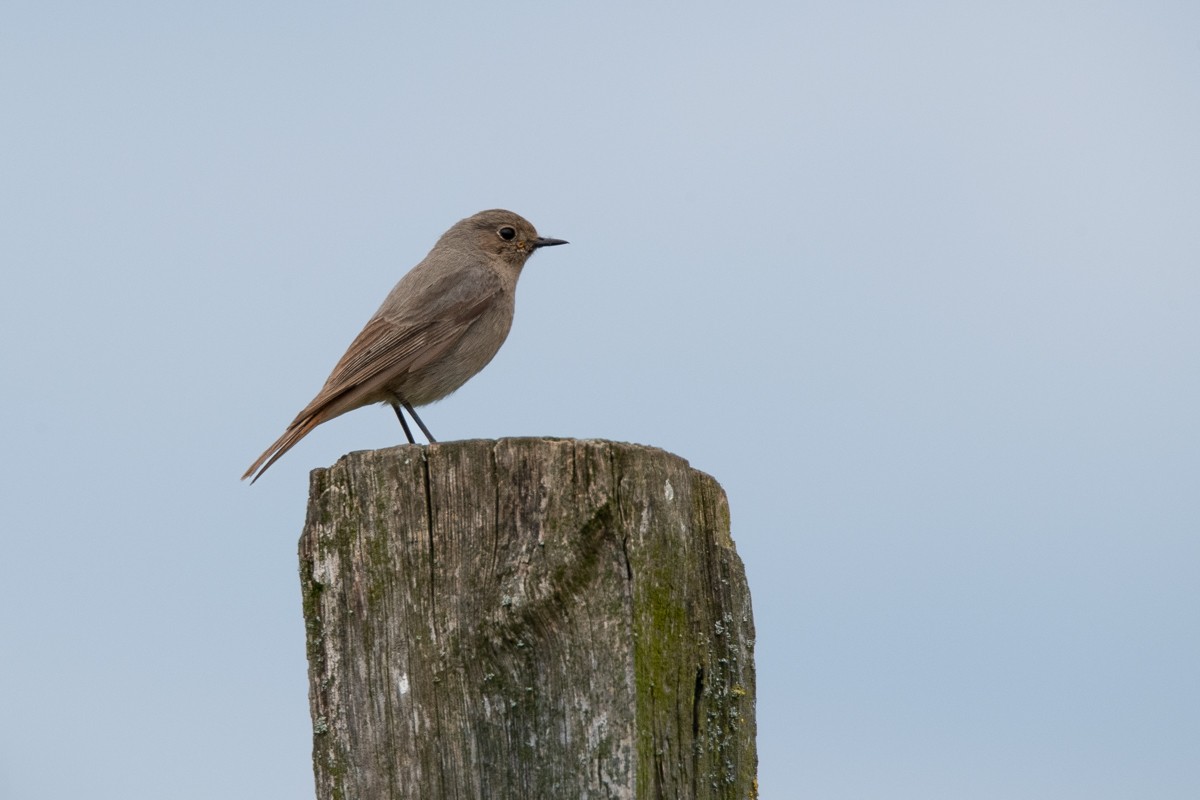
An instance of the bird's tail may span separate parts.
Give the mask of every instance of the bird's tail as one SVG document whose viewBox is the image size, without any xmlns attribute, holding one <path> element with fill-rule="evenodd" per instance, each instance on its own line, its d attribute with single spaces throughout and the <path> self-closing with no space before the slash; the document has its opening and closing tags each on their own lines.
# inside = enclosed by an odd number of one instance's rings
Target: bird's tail
<svg viewBox="0 0 1200 800">
<path fill-rule="evenodd" d="M 264 451 L 242 476 L 242 481 L 252 476 L 251 485 L 255 482 L 267 469 L 318 425 L 327 420 L 329 416 L 318 412 L 300 417 L 292 423 L 280 438 Z"/>
</svg>

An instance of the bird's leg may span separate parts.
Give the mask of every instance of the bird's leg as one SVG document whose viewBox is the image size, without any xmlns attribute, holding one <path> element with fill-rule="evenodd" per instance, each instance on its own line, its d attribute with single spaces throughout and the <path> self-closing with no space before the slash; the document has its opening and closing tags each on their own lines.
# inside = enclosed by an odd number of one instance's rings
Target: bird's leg
<svg viewBox="0 0 1200 800">
<path fill-rule="evenodd" d="M 412 435 L 408 425 L 398 404 L 393 402 L 391 405 L 397 416 L 407 438 L 409 443 L 415 444 L 415 440 Z"/>
<path fill-rule="evenodd" d="M 404 408 L 412 417 L 427 438 L 429 443 L 436 443 L 436 439 L 431 434 L 425 425 L 409 403 L 406 402 L 402 404 Z"/>
</svg>

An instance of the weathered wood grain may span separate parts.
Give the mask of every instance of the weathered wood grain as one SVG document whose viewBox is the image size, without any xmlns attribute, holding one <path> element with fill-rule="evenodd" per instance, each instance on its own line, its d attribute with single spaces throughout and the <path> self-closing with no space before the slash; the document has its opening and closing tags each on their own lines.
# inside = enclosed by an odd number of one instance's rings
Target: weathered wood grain
<svg viewBox="0 0 1200 800">
<path fill-rule="evenodd" d="M 654 448 L 600 441 L 509 439 L 465 441 L 355 453 L 312 473 L 308 517 L 299 548 L 307 635 L 318 800 L 398 798 L 744 798 L 755 797 L 754 635 L 749 590 L 730 535 L 728 505 L 719 484 L 678 457 Z"/>
</svg>

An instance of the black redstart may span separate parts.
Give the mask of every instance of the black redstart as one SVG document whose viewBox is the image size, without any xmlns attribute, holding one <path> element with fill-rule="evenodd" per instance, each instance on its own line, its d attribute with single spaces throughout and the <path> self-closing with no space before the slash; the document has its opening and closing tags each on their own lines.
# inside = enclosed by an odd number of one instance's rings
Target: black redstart
<svg viewBox="0 0 1200 800">
<path fill-rule="evenodd" d="M 462 220 L 445 232 L 427 256 L 399 281 L 332 371 L 321 391 L 294 419 L 283 434 L 250 467 L 242 477 L 256 479 L 317 425 L 357 408 L 378 402 L 392 405 L 410 442 L 414 441 L 401 409 L 410 413 L 430 442 L 435 441 L 412 407 L 427 404 L 451 394 L 490 362 L 506 338 L 513 320 L 515 287 L 525 261 L 540 247 L 565 244 L 564 240 L 539 237 L 531 222 L 507 210 L 487 210 Z"/>
</svg>

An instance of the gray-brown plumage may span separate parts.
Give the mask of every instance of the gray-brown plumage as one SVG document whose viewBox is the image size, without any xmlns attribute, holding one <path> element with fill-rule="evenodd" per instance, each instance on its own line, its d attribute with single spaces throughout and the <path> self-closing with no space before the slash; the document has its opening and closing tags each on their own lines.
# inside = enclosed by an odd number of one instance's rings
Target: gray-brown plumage
<svg viewBox="0 0 1200 800">
<path fill-rule="evenodd" d="M 409 440 L 413 440 L 400 408 L 407 410 L 430 440 L 434 440 L 411 407 L 431 403 L 453 392 L 490 362 L 506 338 L 513 318 L 515 286 L 524 264 L 537 248 L 567 243 L 562 240 L 539 237 L 531 222 L 507 210 L 488 210 L 459 221 L 442 236 L 428 255 L 399 281 L 335 367 L 318 395 L 300 412 L 280 438 L 265 451 L 242 476 L 256 479 L 317 425 L 357 408 L 374 403 L 389 403 L 395 410 Z"/>
</svg>

